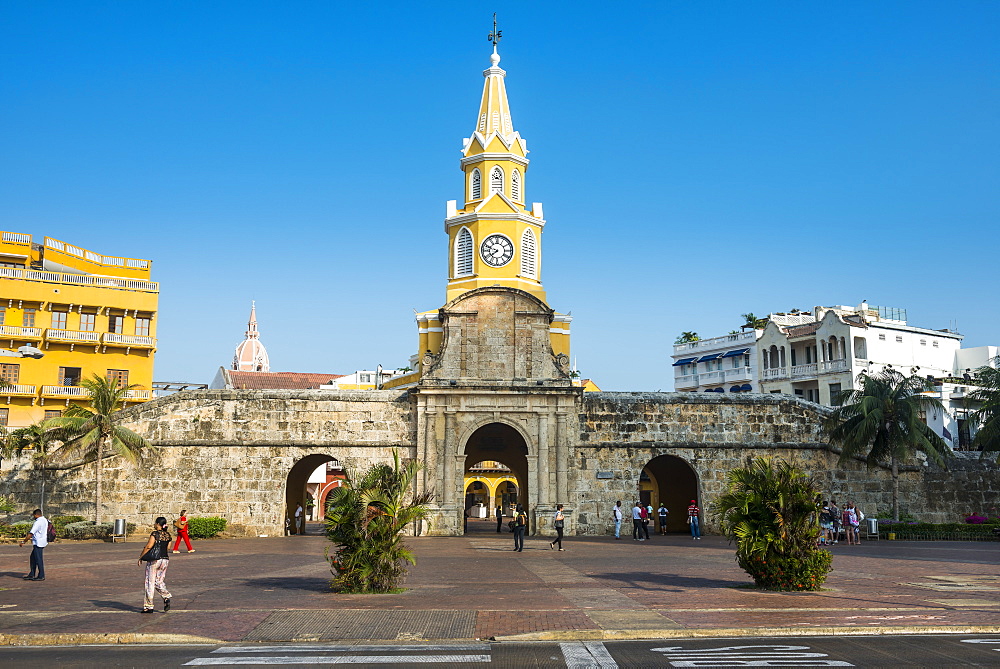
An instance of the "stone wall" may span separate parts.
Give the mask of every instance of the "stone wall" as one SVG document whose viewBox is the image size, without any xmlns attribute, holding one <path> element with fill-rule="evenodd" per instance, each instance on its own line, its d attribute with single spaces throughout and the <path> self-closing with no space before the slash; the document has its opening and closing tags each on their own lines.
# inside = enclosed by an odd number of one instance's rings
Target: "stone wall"
<svg viewBox="0 0 1000 669">
<path fill-rule="evenodd" d="M 126 411 L 127 426 L 148 438 L 157 448 L 155 457 L 138 469 L 117 458 L 105 459 L 103 519 L 123 517 L 147 528 L 158 514 L 173 518 L 183 507 L 196 516 L 226 517 L 235 533 L 276 535 L 283 532 L 286 508 L 285 483 L 292 466 L 304 457 L 319 454 L 333 457 L 348 467 L 363 468 L 374 462 L 391 462 L 394 448 L 405 458 L 415 458 L 413 404 L 405 391 L 192 391 L 158 399 Z M 48 514 L 75 514 L 93 518 L 95 463 L 80 468 L 45 473 L 45 507 Z M 23 462 L 4 472 L 4 486 L 27 508 L 40 502 L 42 479 Z"/>
<path fill-rule="evenodd" d="M 555 503 L 564 503 L 571 512 L 566 533 L 605 534 L 611 531 L 609 512 L 615 500 L 635 501 L 641 470 L 662 454 L 677 457 L 671 467 L 691 468 L 696 485 L 693 493 L 706 511 L 725 488 L 727 472 L 757 455 L 778 456 L 813 474 L 822 490 L 839 501 L 853 500 L 870 515 L 887 513 L 891 504 L 890 472 L 856 463 L 840 468 L 837 455 L 824 442 L 818 428 L 826 408 L 788 396 L 669 393 L 596 393 L 580 396 L 568 388 L 511 388 L 495 390 L 435 386 L 414 391 L 196 391 L 176 394 L 127 410 L 128 425 L 158 446 L 156 458 L 139 470 L 110 457 L 106 462 L 104 518 L 123 517 L 147 527 L 156 515 L 174 516 L 182 507 L 199 516 L 218 515 L 227 518 L 236 531 L 254 535 L 282 533 L 287 505 L 286 482 L 293 465 L 312 455 L 300 468 L 313 466 L 325 456 L 359 469 L 375 462 L 390 462 L 395 448 L 403 458 L 417 458 L 428 466 L 418 485 L 437 494 L 430 533 L 445 534 L 461 532 L 463 469 L 467 456 L 467 442 L 478 428 L 499 422 L 519 430 L 518 444 L 496 444 L 499 453 L 512 446 L 522 450 L 533 531 L 548 532 L 547 520 Z M 927 521 L 955 521 L 971 511 L 988 512 L 1000 506 L 1000 474 L 994 464 L 959 454 L 945 470 L 919 459 L 904 469 L 900 484 L 902 510 Z M 47 513 L 93 515 L 95 464 L 41 475 L 22 462 L 4 462 L 0 480 L 25 512 L 37 506 L 44 483 Z M 686 499 L 671 504 L 673 513 L 683 514 Z M 714 518 L 705 513 L 705 530 L 715 530 Z M 670 472 L 655 474 L 668 483 Z"/>
</svg>

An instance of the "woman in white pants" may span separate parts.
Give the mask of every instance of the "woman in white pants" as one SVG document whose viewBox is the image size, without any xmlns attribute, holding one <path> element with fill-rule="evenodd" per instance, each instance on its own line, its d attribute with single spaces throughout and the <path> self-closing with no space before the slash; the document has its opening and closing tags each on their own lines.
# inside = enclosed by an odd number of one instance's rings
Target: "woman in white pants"
<svg viewBox="0 0 1000 669">
<path fill-rule="evenodd" d="M 164 603 L 164 612 L 169 611 L 171 595 L 165 586 L 165 577 L 169 561 L 169 544 L 172 537 L 167 529 L 167 521 L 165 517 L 158 517 L 155 521 L 154 528 L 138 560 L 139 566 L 145 561 L 145 589 L 142 613 L 151 613 L 155 611 L 153 601 L 154 593 L 160 594 Z"/>
</svg>

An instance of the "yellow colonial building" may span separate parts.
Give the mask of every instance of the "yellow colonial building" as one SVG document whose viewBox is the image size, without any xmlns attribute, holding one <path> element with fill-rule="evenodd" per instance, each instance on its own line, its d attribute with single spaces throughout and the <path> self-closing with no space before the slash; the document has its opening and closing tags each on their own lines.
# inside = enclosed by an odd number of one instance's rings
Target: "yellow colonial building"
<svg viewBox="0 0 1000 669">
<path fill-rule="evenodd" d="M 0 357 L 0 424 L 13 428 L 29 425 L 42 419 L 59 415 L 71 401 L 85 403 L 86 395 L 79 382 L 96 374 L 126 385 L 136 384 L 139 388 L 129 391 L 129 401 L 139 402 L 151 399 L 158 284 L 149 280 L 151 267 L 149 260 L 104 255 L 45 236 L 41 244 L 34 243 L 30 234 L 3 231 L 0 235 L 0 348 L 4 353 Z M 43 358 L 15 357 L 19 348 L 27 346 L 40 350 Z"/>
</svg>

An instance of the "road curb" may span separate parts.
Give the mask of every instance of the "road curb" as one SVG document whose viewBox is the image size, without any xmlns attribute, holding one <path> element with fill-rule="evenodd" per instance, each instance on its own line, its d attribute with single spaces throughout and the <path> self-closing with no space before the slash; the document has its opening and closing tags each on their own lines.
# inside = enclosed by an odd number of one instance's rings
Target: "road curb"
<svg viewBox="0 0 1000 669">
<path fill-rule="evenodd" d="M 941 634 L 1000 634 L 1000 626 L 968 625 L 944 626 L 853 627 L 829 627 L 715 628 L 642 630 L 581 630 L 538 632 L 493 637 L 498 642 L 552 641 L 612 641 L 749 637 L 858 636 L 881 636 Z"/>
<path fill-rule="evenodd" d="M 94 633 L 4 634 L 0 633 L 0 646 L 47 646 L 70 645 L 108 645 L 131 644 L 222 644 L 227 642 L 222 640 L 185 634 L 129 633 Z"/>
</svg>

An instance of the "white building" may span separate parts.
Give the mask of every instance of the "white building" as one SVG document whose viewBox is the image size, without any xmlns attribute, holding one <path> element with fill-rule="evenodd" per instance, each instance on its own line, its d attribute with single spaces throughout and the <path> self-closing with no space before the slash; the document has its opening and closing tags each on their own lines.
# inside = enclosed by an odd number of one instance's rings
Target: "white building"
<svg viewBox="0 0 1000 669">
<path fill-rule="evenodd" d="M 678 391 L 760 392 L 757 369 L 756 341 L 762 331 L 751 330 L 737 334 L 732 334 L 674 345 L 673 363 L 674 375 L 674 388 Z"/>
</svg>

